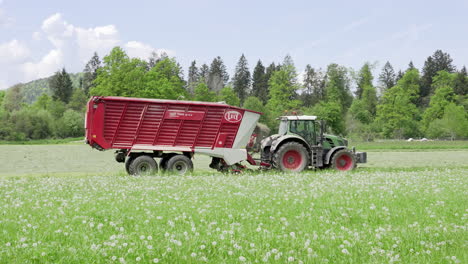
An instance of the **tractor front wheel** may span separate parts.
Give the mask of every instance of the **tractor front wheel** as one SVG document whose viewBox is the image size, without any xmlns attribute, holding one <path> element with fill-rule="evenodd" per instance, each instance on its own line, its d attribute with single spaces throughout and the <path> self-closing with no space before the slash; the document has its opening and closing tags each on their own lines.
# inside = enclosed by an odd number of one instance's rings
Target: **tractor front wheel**
<svg viewBox="0 0 468 264">
<path fill-rule="evenodd" d="M 273 162 L 274 166 L 282 171 L 287 172 L 300 172 L 304 170 L 308 166 L 309 160 L 309 155 L 307 150 L 302 144 L 295 142 L 290 142 L 283 145 L 274 153 L 273 158 Z"/>
<path fill-rule="evenodd" d="M 346 150 L 338 150 L 333 156 L 331 162 L 331 166 L 337 170 L 344 171 L 348 171 L 354 169 L 356 166 L 356 161 L 354 155 L 350 152 Z"/>
</svg>

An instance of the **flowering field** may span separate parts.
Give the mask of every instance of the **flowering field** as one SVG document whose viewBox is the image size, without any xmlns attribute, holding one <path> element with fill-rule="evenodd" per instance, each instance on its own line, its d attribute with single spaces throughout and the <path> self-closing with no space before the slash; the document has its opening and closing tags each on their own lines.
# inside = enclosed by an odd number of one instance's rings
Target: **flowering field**
<svg viewBox="0 0 468 264">
<path fill-rule="evenodd" d="M 369 162 L 352 172 L 310 171 L 299 174 L 282 174 L 275 172 L 256 173 L 240 175 L 224 175 L 207 170 L 208 158 L 198 156 L 194 163 L 198 169 L 194 175 L 181 177 L 168 175 L 141 177 L 125 176 L 122 165 L 113 161 L 112 152 L 99 152 L 81 145 L 0 146 L 0 262 L 1 263 L 249 263 L 390 263 L 468 263 L 468 257 L 468 150 L 459 150 L 410 152 L 384 151 L 369 152 Z"/>
<path fill-rule="evenodd" d="M 439 168 L 424 170 L 362 170 L 346 174 L 326 171 L 287 175 L 271 173 L 236 176 L 215 174 L 196 175 L 183 177 L 167 176 L 142 177 L 104 176 L 0 177 L 0 231 L 0 263 L 105 263 L 109 262 L 146 263 L 236 263 L 240 262 L 349 263 L 383 263 L 400 261 L 404 263 L 466 263 L 468 256 L 468 187 L 467 168 L 452 168 Z"/>
</svg>

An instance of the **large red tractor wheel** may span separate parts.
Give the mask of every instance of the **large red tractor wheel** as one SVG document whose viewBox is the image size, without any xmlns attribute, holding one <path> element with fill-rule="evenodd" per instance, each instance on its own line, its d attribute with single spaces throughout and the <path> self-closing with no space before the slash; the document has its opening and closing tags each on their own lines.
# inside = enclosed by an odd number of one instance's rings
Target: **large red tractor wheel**
<svg viewBox="0 0 468 264">
<path fill-rule="evenodd" d="M 302 144 L 295 142 L 289 142 L 281 146 L 275 153 L 273 157 L 273 163 L 275 167 L 285 172 L 300 172 L 304 170 L 308 166 L 309 162 L 309 155 L 307 150 Z"/>
<path fill-rule="evenodd" d="M 356 161 L 354 155 L 350 152 L 346 150 L 339 150 L 334 154 L 330 165 L 337 170 L 344 171 L 348 171 L 354 169 L 356 166 Z"/>
</svg>

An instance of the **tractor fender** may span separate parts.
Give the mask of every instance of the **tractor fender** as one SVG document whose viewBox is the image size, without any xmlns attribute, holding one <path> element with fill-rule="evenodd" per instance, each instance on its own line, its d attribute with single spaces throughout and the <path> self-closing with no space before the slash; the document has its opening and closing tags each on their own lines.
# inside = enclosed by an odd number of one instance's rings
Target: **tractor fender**
<svg viewBox="0 0 468 264">
<path fill-rule="evenodd" d="M 299 136 L 295 135 L 284 135 L 277 138 L 272 142 L 270 150 L 271 152 L 272 153 L 284 143 L 286 142 L 295 141 L 300 143 L 304 145 L 310 153 L 310 147 L 306 140 Z"/>
<path fill-rule="evenodd" d="M 346 148 L 345 146 L 338 146 L 333 148 L 328 151 L 325 157 L 325 164 L 329 164 L 332 156 L 333 156 L 333 154 L 339 150 L 343 149 L 347 149 Z"/>
</svg>

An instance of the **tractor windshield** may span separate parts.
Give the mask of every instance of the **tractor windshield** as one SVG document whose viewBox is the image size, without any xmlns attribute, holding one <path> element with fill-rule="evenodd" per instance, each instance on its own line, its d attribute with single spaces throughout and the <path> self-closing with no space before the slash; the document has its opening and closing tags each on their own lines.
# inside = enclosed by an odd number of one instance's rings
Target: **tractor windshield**
<svg viewBox="0 0 468 264">
<path fill-rule="evenodd" d="M 283 135 L 287 133 L 288 129 L 288 121 L 286 120 L 282 120 L 280 123 L 279 127 L 278 134 Z"/>
</svg>

